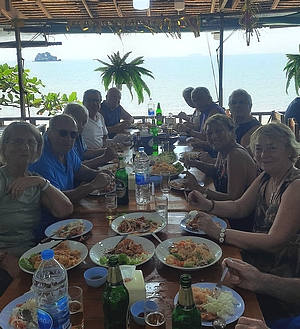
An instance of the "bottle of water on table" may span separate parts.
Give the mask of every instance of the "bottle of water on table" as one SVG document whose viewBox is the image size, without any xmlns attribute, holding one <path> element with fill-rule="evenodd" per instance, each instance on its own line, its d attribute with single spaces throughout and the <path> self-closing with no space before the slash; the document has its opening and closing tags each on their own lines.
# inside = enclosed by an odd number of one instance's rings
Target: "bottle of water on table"
<svg viewBox="0 0 300 329">
<path fill-rule="evenodd" d="M 151 97 L 148 103 L 148 116 L 152 118 L 154 118 L 155 115 L 154 110 L 154 104 L 152 100 L 152 99 Z"/>
<path fill-rule="evenodd" d="M 48 249 L 41 252 L 42 261 L 33 276 L 33 289 L 37 306 L 37 313 L 39 329 L 65 329 L 70 328 L 70 314 L 68 300 L 68 281 L 67 272 L 63 265 L 54 259 L 54 252 L 52 249 Z"/>
<path fill-rule="evenodd" d="M 150 177 L 149 170 L 149 163 L 150 163 L 148 155 L 144 152 L 144 147 L 139 147 L 139 151 L 136 155 L 134 160 L 135 176 L 135 187 L 136 203 L 139 205 L 144 205 L 150 203 L 150 186 L 149 175 Z"/>
</svg>

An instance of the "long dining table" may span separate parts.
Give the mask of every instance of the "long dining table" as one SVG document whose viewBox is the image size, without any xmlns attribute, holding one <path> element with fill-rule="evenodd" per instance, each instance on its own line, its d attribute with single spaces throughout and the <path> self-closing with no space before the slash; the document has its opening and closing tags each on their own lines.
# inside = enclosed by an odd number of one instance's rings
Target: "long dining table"
<svg viewBox="0 0 300 329">
<path fill-rule="evenodd" d="M 142 271 L 145 283 L 146 291 L 159 294 L 165 299 L 166 305 L 166 321 L 167 329 L 171 329 L 171 314 L 174 307 L 174 298 L 179 289 L 179 278 L 182 273 L 191 273 L 193 283 L 210 282 L 218 282 L 222 272 L 221 261 L 226 257 L 241 258 L 240 250 L 234 246 L 225 243 L 220 245 L 222 252 L 222 257 L 218 262 L 211 266 L 202 269 L 191 271 L 184 269 L 181 270 L 172 268 L 160 262 L 155 255 L 148 261 L 141 265 L 137 266 L 137 269 Z M 88 196 L 75 205 L 73 214 L 69 217 L 76 219 L 85 219 L 91 221 L 93 225 L 92 231 L 87 236 L 88 238 L 83 242 L 89 250 L 100 241 L 118 235 L 111 229 L 111 221 L 107 219 L 105 205 L 104 196 Z M 88 255 L 85 260 L 76 267 L 68 271 L 68 275 L 69 285 L 75 285 L 79 286 L 83 289 L 85 329 L 100 329 L 104 328 L 103 312 L 102 307 L 102 293 L 104 289 L 104 285 L 98 288 L 92 288 L 85 283 L 83 274 L 86 269 L 95 266 Z M 158 237 L 163 241 L 170 238 L 191 235 L 180 227 L 180 222 L 189 211 L 194 209 L 187 202 L 183 191 L 179 191 L 171 190 L 168 196 L 168 224 L 163 230 L 157 233 Z M 26 292 L 30 289 L 32 282 L 32 275 L 21 271 L 0 299 L 0 311 L 10 302 Z M 245 304 L 244 316 L 250 317 L 263 320 L 263 316 L 254 292 L 235 287 L 231 287 L 241 296 Z M 150 203 L 146 206 L 138 206 L 135 201 L 134 191 L 129 190 L 129 204 L 125 206 L 118 206 L 117 211 L 117 215 L 135 212 L 154 212 L 155 210 L 153 195 Z M 144 328 L 131 320 L 129 325 L 131 329 Z M 144 238 L 150 239 L 156 246 L 160 243 L 151 235 Z M 235 328 L 236 321 L 227 325 L 227 328 Z M 160 191 L 157 186 L 155 190 L 155 195 L 159 195 Z M 229 283 L 225 279 L 224 284 L 230 287 Z M 179 148 L 179 150 L 189 150 L 185 147 Z"/>
</svg>

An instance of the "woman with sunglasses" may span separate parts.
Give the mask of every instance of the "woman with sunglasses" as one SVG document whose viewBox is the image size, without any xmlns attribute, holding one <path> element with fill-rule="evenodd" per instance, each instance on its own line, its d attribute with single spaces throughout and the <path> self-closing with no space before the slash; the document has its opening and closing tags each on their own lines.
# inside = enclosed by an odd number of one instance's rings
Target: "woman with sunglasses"
<svg viewBox="0 0 300 329">
<path fill-rule="evenodd" d="M 4 165 L 0 167 L 0 268 L 8 270 L 12 277 L 13 277 L 18 268 L 18 259 L 23 253 L 31 248 L 35 245 L 34 236 L 34 232 L 40 224 L 41 218 L 41 206 L 43 206 L 56 218 L 64 218 L 71 214 L 73 210 L 72 204 L 66 196 L 51 184 L 43 177 L 35 173 L 28 171 L 28 165 L 36 160 L 40 157 L 43 146 L 43 139 L 39 131 L 32 125 L 26 122 L 14 122 L 5 128 L 0 141 L 0 154 Z M 1 279 L 5 277 L 5 272 L 0 274 Z"/>
</svg>

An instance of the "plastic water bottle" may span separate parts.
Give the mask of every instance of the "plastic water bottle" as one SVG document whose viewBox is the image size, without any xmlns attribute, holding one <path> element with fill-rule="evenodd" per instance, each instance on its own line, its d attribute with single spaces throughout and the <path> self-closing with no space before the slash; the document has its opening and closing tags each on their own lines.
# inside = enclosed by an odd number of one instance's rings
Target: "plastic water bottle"
<svg viewBox="0 0 300 329">
<path fill-rule="evenodd" d="M 135 187 L 136 203 L 140 205 L 144 205 L 150 203 L 150 192 L 149 169 L 149 159 L 148 155 L 144 152 L 144 147 L 139 147 L 139 151 L 136 155 L 134 160 L 135 174 Z"/>
<path fill-rule="evenodd" d="M 154 117 L 155 113 L 154 115 L 154 104 L 152 100 L 152 99 L 151 97 L 148 103 L 148 116 L 150 117 Z"/>
<path fill-rule="evenodd" d="M 41 252 L 42 261 L 33 276 L 33 289 L 37 306 L 37 313 L 39 329 L 66 329 L 70 327 L 70 314 L 68 300 L 68 281 L 67 272 L 63 265 L 54 259 L 54 251 L 51 249 L 47 249 Z"/>
</svg>

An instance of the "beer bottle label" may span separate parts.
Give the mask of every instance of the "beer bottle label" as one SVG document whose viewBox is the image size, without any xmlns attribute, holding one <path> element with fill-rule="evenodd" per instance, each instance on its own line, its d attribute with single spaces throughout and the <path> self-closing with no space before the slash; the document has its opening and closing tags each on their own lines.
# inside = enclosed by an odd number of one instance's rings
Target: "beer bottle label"
<svg viewBox="0 0 300 329">
<path fill-rule="evenodd" d="M 116 193 L 118 197 L 119 198 L 123 198 L 121 197 L 125 196 L 126 192 L 126 186 L 124 182 L 122 180 L 116 179 Z"/>
</svg>

